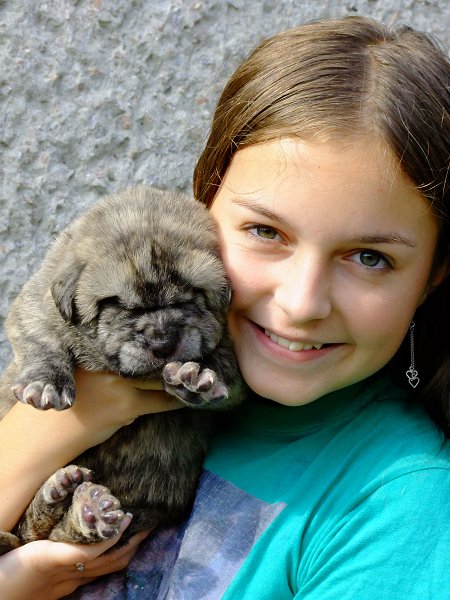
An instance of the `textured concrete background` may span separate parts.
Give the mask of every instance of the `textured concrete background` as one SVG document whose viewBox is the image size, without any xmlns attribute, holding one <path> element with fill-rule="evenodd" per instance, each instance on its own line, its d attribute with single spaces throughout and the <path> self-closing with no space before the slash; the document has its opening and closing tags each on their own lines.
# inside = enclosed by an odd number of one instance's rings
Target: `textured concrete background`
<svg viewBox="0 0 450 600">
<path fill-rule="evenodd" d="M 9 349 L 3 334 L 3 321 L 12 298 L 40 261 L 50 241 L 71 219 L 103 194 L 140 182 L 190 192 L 193 165 L 205 139 L 217 95 L 227 77 L 240 60 L 262 37 L 315 18 L 358 14 L 376 17 L 390 24 L 403 22 L 433 33 L 448 47 L 450 40 L 450 0 L 59 0 L 0 0 L 0 270 L 0 367 L 9 359 Z"/>
</svg>

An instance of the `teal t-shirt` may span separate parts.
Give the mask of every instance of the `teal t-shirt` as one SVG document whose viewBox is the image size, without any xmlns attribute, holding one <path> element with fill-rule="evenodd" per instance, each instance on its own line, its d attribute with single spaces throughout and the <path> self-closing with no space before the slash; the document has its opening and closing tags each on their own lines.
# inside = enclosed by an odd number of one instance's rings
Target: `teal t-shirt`
<svg viewBox="0 0 450 600">
<path fill-rule="evenodd" d="M 86 586 L 74 597 L 173 600 L 391 600 L 450 600 L 450 446 L 422 409 L 409 401 L 408 392 L 394 386 L 386 376 L 379 375 L 301 407 L 285 407 L 274 402 L 251 400 L 238 410 L 224 417 L 206 461 L 192 514 L 183 527 L 166 530 L 146 541 L 126 572 Z"/>
</svg>

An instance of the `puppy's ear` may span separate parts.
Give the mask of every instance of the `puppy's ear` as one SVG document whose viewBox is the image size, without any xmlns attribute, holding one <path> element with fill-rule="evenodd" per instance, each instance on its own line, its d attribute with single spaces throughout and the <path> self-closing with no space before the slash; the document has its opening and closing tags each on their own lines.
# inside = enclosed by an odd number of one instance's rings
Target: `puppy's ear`
<svg viewBox="0 0 450 600">
<path fill-rule="evenodd" d="M 206 298 L 209 305 L 213 310 L 224 311 L 228 308 L 231 298 L 231 288 L 230 283 L 226 275 L 223 265 L 218 256 L 208 251 L 194 249 L 184 254 L 178 262 L 178 270 L 185 279 L 189 281 L 192 286 L 202 291 Z"/>
<path fill-rule="evenodd" d="M 216 310 L 220 312 L 228 310 L 231 301 L 232 293 L 231 286 L 228 281 L 224 279 L 221 285 L 218 285 L 214 287 L 205 288 L 204 291 L 209 305 Z"/>
<path fill-rule="evenodd" d="M 65 321 L 75 324 L 78 318 L 75 302 L 75 298 L 78 280 L 86 264 L 76 262 L 72 262 L 64 266 L 57 274 L 50 287 L 51 293 L 56 306 L 60 312 Z"/>
</svg>

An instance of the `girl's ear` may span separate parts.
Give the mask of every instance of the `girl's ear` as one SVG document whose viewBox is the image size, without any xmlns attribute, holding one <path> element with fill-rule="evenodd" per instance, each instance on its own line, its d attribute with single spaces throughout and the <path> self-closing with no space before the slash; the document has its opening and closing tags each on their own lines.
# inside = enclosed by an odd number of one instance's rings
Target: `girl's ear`
<svg viewBox="0 0 450 600">
<path fill-rule="evenodd" d="M 434 269 L 427 286 L 422 295 L 419 305 L 421 305 L 436 288 L 449 276 L 450 272 L 450 265 L 448 260 L 445 263 Z"/>
</svg>

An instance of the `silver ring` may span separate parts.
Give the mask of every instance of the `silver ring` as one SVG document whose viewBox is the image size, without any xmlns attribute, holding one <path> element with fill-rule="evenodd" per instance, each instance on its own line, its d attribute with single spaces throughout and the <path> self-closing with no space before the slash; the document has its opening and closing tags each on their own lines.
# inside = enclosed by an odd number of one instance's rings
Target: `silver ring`
<svg viewBox="0 0 450 600">
<path fill-rule="evenodd" d="M 79 562 L 75 564 L 75 566 L 76 570 L 82 572 L 85 570 L 85 566 L 83 562 Z"/>
</svg>

